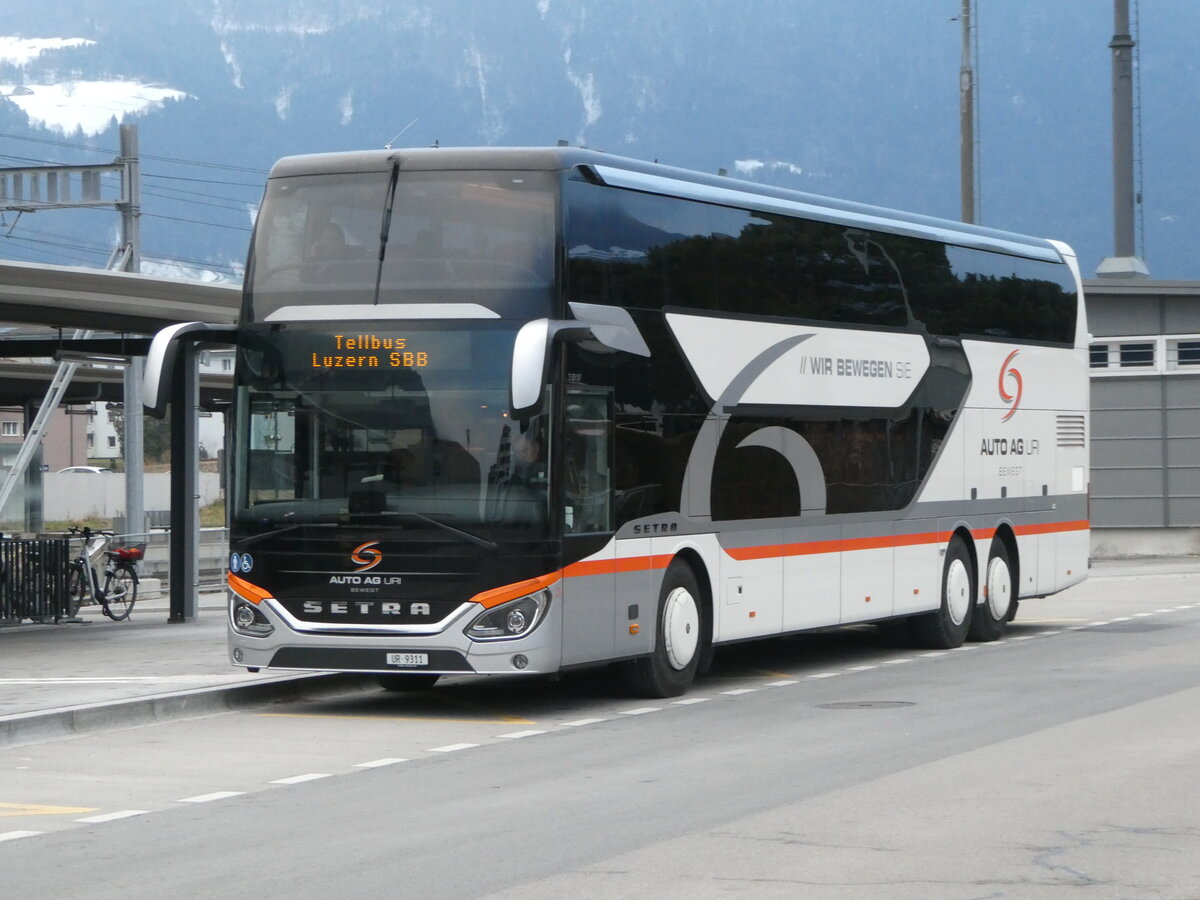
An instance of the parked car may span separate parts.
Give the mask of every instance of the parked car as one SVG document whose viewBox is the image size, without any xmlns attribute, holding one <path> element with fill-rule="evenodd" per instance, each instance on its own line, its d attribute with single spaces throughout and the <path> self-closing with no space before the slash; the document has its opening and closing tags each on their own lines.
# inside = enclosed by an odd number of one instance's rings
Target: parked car
<svg viewBox="0 0 1200 900">
<path fill-rule="evenodd" d="M 69 473 L 90 473 L 94 474 L 109 473 L 113 470 L 109 468 L 84 465 L 78 466 L 69 466 L 58 470 L 58 474 Z"/>
</svg>

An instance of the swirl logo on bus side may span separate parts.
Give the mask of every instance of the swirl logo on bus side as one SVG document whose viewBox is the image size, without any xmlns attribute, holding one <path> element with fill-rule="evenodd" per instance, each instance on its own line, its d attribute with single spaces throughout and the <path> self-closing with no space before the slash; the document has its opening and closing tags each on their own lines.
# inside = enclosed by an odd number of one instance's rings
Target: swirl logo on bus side
<svg viewBox="0 0 1200 900">
<path fill-rule="evenodd" d="M 354 571 L 364 572 L 378 565 L 382 560 L 383 554 L 376 546 L 379 541 L 369 541 L 360 545 L 351 552 L 351 560 L 360 567 Z"/>
<path fill-rule="evenodd" d="M 1015 413 L 1020 406 L 1023 390 L 1023 383 L 1020 371 L 1010 365 L 1012 361 L 1018 354 L 1020 350 L 1012 350 L 1005 359 L 1000 368 L 998 383 L 999 395 L 1003 402 L 1010 405 L 1008 412 L 1003 416 L 1001 421 L 1008 421 Z M 1010 391 L 1006 383 L 1010 382 L 1015 386 L 1015 390 Z"/>
</svg>

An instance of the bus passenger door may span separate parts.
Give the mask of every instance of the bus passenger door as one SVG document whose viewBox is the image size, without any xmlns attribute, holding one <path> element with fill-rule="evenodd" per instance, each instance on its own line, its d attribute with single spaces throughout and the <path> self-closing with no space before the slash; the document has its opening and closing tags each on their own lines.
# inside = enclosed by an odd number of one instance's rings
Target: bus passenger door
<svg viewBox="0 0 1200 900">
<path fill-rule="evenodd" d="M 575 384 L 569 386 L 565 399 L 558 471 L 561 482 L 564 571 L 562 623 L 563 627 L 563 666 L 612 658 L 615 651 L 615 601 L 617 589 L 617 564 L 613 532 L 612 451 L 613 429 L 611 389 Z"/>
</svg>

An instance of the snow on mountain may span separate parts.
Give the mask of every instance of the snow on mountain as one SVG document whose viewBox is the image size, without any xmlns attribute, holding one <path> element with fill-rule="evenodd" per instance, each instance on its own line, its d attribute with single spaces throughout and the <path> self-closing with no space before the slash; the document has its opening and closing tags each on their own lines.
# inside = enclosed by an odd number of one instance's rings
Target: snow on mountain
<svg viewBox="0 0 1200 900">
<path fill-rule="evenodd" d="M 46 52 L 65 48 L 91 45 L 96 42 L 81 38 L 26 38 L 0 35 L 0 62 L 23 67 Z"/>
<path fill-rule="evenodd" d="M 184 99 L 187 95 L 182 91 L 130 81 L 68 81 L 56 84 L 42 84 L 0 85 L 0 94 L 23 111 L 32 125 L 56 132 L 67 137 L 80 133 L 86 137 L 98 136 L 108 130 L 115 122 L 119 123 L 135 115 L 143 115 L 161 108 L 166 101 Z"/>
<path fill-rule="evenodd" d="M 142 115 L 160 108 L 167 100 L 181 100 L 187 95 L 182 91 L 132 80 L 88 80 L 70 78 L 52 83 L 38 83 L 23 79 L 18 83 L 0 83 L 0 96 L 22 109 L 31 125 L 57 132 L 65 137 L 80 133 L 86 137 L 98 136 L 130 115 Z M 0 61 L 26 70 L 33 61 L 65 49 L 95 47 L 98 41 L 81 38 L 24 38 L 16 36 L 0 36 Z"/>
</svg>

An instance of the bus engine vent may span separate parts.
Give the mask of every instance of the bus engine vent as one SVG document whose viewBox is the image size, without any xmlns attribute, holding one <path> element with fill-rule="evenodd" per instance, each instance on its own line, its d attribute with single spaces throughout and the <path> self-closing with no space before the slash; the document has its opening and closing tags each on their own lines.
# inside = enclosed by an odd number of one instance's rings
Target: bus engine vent
<svg viewBox="0 0 1200 900">
<path fill-rule="evenodd" d="M 1057 442 L 1057 447 L 1067 447 L 1082 448 L 1086 446 L 1086 430 L 1085 417 L 1081 415 L 1058 415 L 1056 424 Z"/>
</svg>

